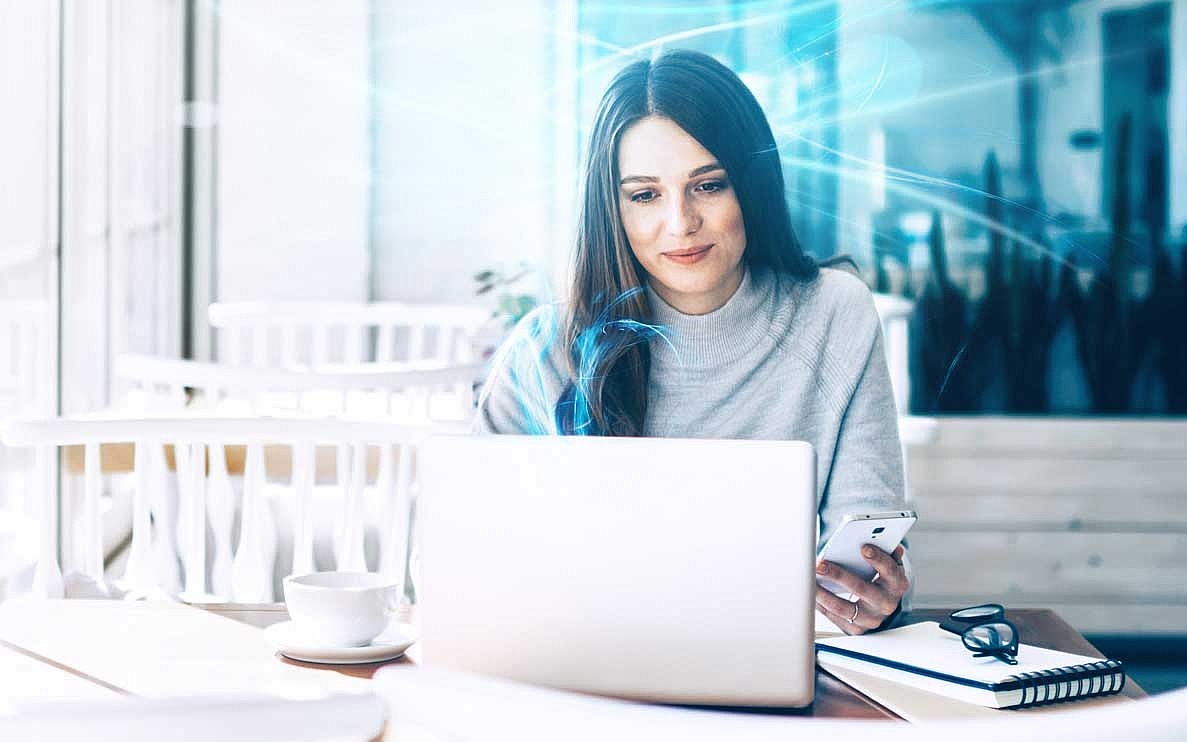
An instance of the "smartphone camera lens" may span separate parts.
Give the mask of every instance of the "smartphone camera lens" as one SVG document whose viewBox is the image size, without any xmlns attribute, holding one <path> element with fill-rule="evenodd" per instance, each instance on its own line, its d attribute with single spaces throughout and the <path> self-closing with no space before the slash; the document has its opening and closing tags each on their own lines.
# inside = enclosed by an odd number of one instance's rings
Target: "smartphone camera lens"
<svg viewBox="0 0 1187 742">
<path fill-rule="evenodd" d="M 883 528 L 885 527 L 875 527 L 877 528 L 873 529 L 873 534 L 877 535 L 883 533 L 885 529 Z"/>
</svg>

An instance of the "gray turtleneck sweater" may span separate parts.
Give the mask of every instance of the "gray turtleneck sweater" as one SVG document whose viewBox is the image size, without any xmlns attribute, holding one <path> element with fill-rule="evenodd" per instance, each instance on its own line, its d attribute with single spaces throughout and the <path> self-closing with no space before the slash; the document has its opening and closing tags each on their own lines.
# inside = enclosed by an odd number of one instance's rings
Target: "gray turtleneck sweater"
<svg viewBox="0 0 1187 742">
<path fill-rule="evenodd" d="M 869 289 L 856 277 L 843 271 L 824 269 L 811 284 L 778 279 L 769 271 L 747 271 L 738 290 L 724 306 L 706 315 L 683 315 L 648 288 L 654 323 L 663 327 L 667 340 L 652 340 L 645 435 L 662 437 L 799 440 L 811 443 L 818 457 L 818 507 L 823 545 L 846 513 L 891 511 L 905 508 L 903 467 L 895 407 L 879 324 Z M 552 340 L 558 327 L 560 308 L 550 304 L 524 319 L 498 354 L 480 401 L 477 428 L 494 433 L 554 433 L 553 408 L 567 382 L 565 349 Z"/>
</svg>

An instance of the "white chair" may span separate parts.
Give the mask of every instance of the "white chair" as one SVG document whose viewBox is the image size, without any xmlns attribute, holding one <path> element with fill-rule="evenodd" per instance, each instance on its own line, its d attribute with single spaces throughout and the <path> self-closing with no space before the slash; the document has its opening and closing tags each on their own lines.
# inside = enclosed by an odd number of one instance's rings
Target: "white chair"
<svg viewBox="0 0 1187 742">
<path fill-rule="evenodd" d="M 133 481 L 132 531 L 126 567 L 116 589 L 141 593 L 180 593 L 193 601 L 269 602 L 275 599 L 273 571 L 285 574 L 309 572 L 315 567 L 312 508 L 315 485 L 334 481 L 340 525 L 333 559 L 335 569 L 367 570 L 364 542 L 365 490 L 370 479 L 381 510 L 378 570 L 400 583 L 405 577 L 414 447 L 426 435 L 442 427 L 396 425 L 389 420 L 362 421 L 319 418 L 229 418 L 193 414 L 183 417 L 37 419 L 9 421 L 2 434 L 6 445 L 32 447 L 36 454 L 38 479 L 31 494 L 38 506 L 38 557 L 32 592 L 43 597 L 61 597 L 67 592 L 58 555 L 58 531 L 72 536 L 67 565 L 106 593 L 99 515 L 104 472 L 122 468 L 115 462 L 132 445 L 130 468 Z M 269 478 L 293 500 L 292 562 L 276 570 L 276 527 L 264 495 Z M 81 505 L 71 510 L 69 522 L 60 517 L 51 494 L 55 449 L 63 449 L 64 481 L 83 476 Z M 240 469 L 243 474 L 237 544 L 232 548 L 236 496 L 229 477 Z M 163 497 L 173 478 L 175 469 L 176 507 Z M 212 532 L 213 555 L 207 564 L 207 530 Z"/>
<path fill-rule="evenodd" d="M 118 413 L 125 415 L 141 411 L 196 409 L 231 415 L 287 414 L 296 411 L 323 416 L 381 419 L 411 426 L 440 425 L 456 428 L 466 425 L 473 415 L 473 390 L 482 370 L 480 364 L 447 364 L 434 360 L 325 365 L 317 371 L 257 368 L 128 354 L 116 358 L 114 376 L 137 388 L 121 400 Z M 113 498 L 113 504 L 125 506 L 107 512 L 108 520 L 123 517 L 121 523 L 106 523 L 108 545 L 119 543 L 109 532 L 130 531 L 130 493 L 124 492 Z M 268 488 L 271 518 L 281 524 L 298 518 L 293 499 L 276 495 Z M 319 518 L 334 512 L 334 504 L 339 496 L 334 485 L 316 487 L 312 508 Z M 385 513 L 372 507 L 366 514 L 367 553 L 374 562 L 377 541 L 374 536 Z M 174 482 L 156 491 L 156 503 L 167 518 L 178 495 Z M 337 533 L 323 528 L 316 532 L 316 551 L 322 555 Z M 282 527 L 276 534 L 276 551 L 283 554 L 294 546 L 288 530 Z M 346 448 L 338 449 L 338 470 L 347 471 Z M 66 489 L 64 503 L 79 502 L 80 498 Z M 232 487 L 242 488 L 241 478 L 232 476 Z M 274 593 L 279 590 L 279 575 L 275 577 Z M 221 514 L 222 521 L 232 515 Z"/>
<path fill-rule="evenodd" d="M 208 311 L 209 322 L 217 331 L 219 358 L 232 364 L 265 367 L 317 366 L 334 362 L 348 363 L 432 360 L 450 364 L 468 363 L 480 357 L 475 345 L 482 328 L 493 320 L 490 311 L 479 306 L 434 304 L 319 302 L 228 302 L 210 304 Z"/>
</svg>

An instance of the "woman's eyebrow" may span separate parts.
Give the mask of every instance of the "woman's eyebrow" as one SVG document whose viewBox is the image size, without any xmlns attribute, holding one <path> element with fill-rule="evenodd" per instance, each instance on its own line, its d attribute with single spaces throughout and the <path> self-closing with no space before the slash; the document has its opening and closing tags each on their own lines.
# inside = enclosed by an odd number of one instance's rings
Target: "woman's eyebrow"
<svg viewBox="0 0 1187 742">
<path fill-rule="evenodd" d="M 692 178 L 702 174 L 718 170 L 724 170 L 723 166 L 717 162 L 713 162 L 708 164 L 700 166 L 689 172 L 687 177 Z M 624 176 L 620 181 L 620 186 L 633 182 L 658 182 L 659 178 L 654 176 L 632 175 Z"/>
<path fill-rule="evenodd" d="M 717 162 L 713 162 L 699 167 L 689 172 L 688 177 L 692 178 L 705 173 L 717 170 L 724 170 L 723 166 Z"/>
</svg>

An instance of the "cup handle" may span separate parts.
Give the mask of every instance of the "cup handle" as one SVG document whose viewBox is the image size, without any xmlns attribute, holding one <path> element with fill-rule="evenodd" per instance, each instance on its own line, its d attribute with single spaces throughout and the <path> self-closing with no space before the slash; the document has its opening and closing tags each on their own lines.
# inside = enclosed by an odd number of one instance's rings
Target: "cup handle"
<svg viewBox="0 0 1187 742">
<path fill-rule="evenodd" d="M 398 613 L 400 606 L 400 600 L 402 593 L 402 587 L 391 587 L 385 593 L 385 608 L 390 616 L 394 616 Z"/>
</svg>

